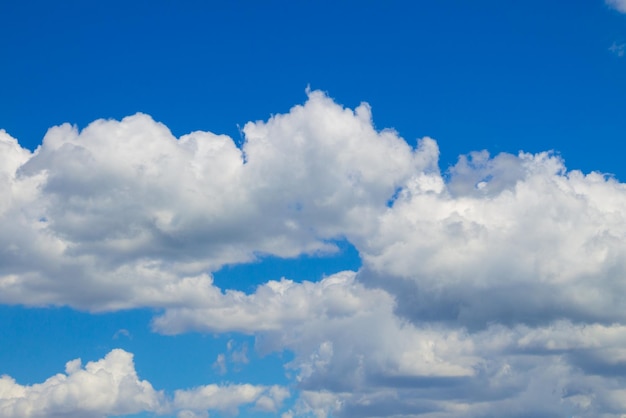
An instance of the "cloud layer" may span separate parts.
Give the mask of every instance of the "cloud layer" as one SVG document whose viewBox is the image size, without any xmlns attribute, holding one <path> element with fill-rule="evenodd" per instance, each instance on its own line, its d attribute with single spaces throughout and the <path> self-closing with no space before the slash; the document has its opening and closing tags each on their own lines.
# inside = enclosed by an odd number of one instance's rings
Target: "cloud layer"
<svg viewBox="0 0 626 418">
<path fill-rule="evenodd" d="M 371 416 L 467 416 L 472 417 L 495 416 L 618 416 L 626 408 L 623 373 L 626 369 L 626 327 L 617 323 L 604 325 L 596 322 L 581 323 L 565 319 L 547 319 L 541 323 L 499 323 L 497 317 L 475 329 L 445 318 L 439 321 L 416 320 L 395 314 L 398 298 L 380 288 L 368 288 L 358 281 L 355 272 L 342 272 L 315 283 L 269 282 L 250 295 L 226 293 L 203 308 L 172 310 L 155 320 L 156 330 L 167 333 L 190 331 L 219 332 L 227 329 L 256 334 L 256 348 L 261 354 L 288 349 L 296 356 L 286 367 L 300 391 L 299 402 L 286 416 L 327 416 L 348 417 Z"/>
<path fill-rule="evenodd" d="M 423 137 L 413 149 L 392 130 L 375 130 L 369 106 L 364 104 L 350 111 L 319 92 L 310 92 L 307 102 L 264 122 L 250 122 L 244 126 L 245 143 L 238 148 L 231 138 L 200 131 L 176 139 L 165 126 L 140 113 L 119 121 L 96 121 L 81 131 L 67 124 L 50 129 L 37 151 L 27 151 L 3 130 L 0 136 L 0 248 L 0 302 L 31 305 L 66 305 L 95 312 L 148 306 L 161 310 L 152 323 L 155 331 L 166 334 L 189 332 L 236 332 L 254 335 L 259 353 L 288 350 L 295 356 L 286 366 L 299 396 L 284 416 L 423 416 L 427 417 L 548 416 L 619 417 L 626 409 L 626 352 L 626 281 L 626 185 L 607 175 L 568 170 L 556 153 L 490 155 L 485 151 L 467 154 L 445 173 L 439 172 L 437 142 Z M 212 409 L 233 413 L 243 404 L 277 412 L 288 392 L 282 387 L 244 385 L 209 386 L 177 392 L 169 398 L 137 378 L 129 353 L 116 351 L 84 368 L 70 361 L 67 373 L 27 388 L 5 376 L 1 393 L 3 416 L 68 414 L 98 416 L 148 411 L 194 416 Z M 314 282 L 299 282 L 297 277 L 262 282 L 253 293 L 218 288 L 210 275 L 226 264 L 244 263 L 269 255 L 280 257 L 323 254 L 335 251 L 334 241 L 345 239 L 357 248 L 364 264 L 358 272 L 339 272 Z M 85 379 L 110 394 L 78 406 L 72 399 L 90 399 Z"/>
</svg>

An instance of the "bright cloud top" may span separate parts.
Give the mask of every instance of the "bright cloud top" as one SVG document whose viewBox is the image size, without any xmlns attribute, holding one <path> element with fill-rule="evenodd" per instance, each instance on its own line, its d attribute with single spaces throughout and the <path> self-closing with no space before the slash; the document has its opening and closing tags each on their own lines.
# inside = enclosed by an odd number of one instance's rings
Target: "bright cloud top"
<svg viewBox="0 0 626 418">
<path fill-rule="evenodd" d="M 626 186 L 614 179 L 598 173 L 585 175 L 577 171 L 568 172 L 560 159 L 548 153 L 533 155 L 522 153 L 518 156 L 503 154 L 491 159 L 485 151 L 464 157 L 450 170 L 447 182 L 437 173 L 418 176 L 409 183 L 389 210 L 378 220 L 378 230 L 363 241 L 356 240 L 367 267 L 362 279 L 386 288 L 398 296 L 402 312 L 415 320 L 454 320 L 470 327 L 483 327 L 494 320 L 509 323 L 538 323 L 566 317 L 576 321 L 610 323 L 625 320 L 625 301 L 621 296 L 626 290 L 623 278 L 626 271 Z"/>
<path fill-rule="evenodd" d="M 119 121 L 96 121 L 81 131 L 68 125 L 52 128 L 33 154 L 4 132 L 0 133 L 0 190 L 5 197 L 0 208 L 0 302 L 33 305 L 66 305 L 90 311 L 151 307 L 163 310 L 153 321 L 155 331 L 166 334 L 189 332 L 238 332 L 255 335 L 255 349 L 262 353 L 290 350 L 295 356 L 286 366 L 299 393 L 298 400 L 283 416 L 553 416 L 617 416 L 625 410 L 625 354 L 626 290 L 626 186 L 608 175 L 570 171 L 555 153 L 489 155 L 485 150 L 460 157 L 458 163 L 442 175 L 438 167 L 439 150 L 435 141 L 424 137 L 414 149 L 394 131 L 374 129 L 370 109 L 365 103 L 353 110 L 342 107 L 321 92 L 310 92 L 307 102 L 266 121 L 245 124 L 245 142 L 239 149 L 231 138 L 199 131 L 175 139 L 165 126 L 140 113 Z M 288 392 L 282 387 L 243 385 L 224 387 L 213 385 L 175 393 L 171 400 L 137 379 L 128 353 L 116 351 L 83 369 L 71 362 L 67 374 L 38 386 L 24 387 L 4 377 L 3 408 L 16 416 L 17 405 L 38 405 L 54 412 L 72 402 L 47 394 L 72 381 L 102 375 L 111 394 L 126 384 L 133 400 L 111 396 L 92 409 L 76 409 L 78 416 L 173 410 L 187 417 L 214 409 L 234 413 L 240 404 L 254 404 L 261 410 L 278 411 Z M 346 239 L 358 249 L 364 265 L 358 272 L 339 272 L 315 282 L 297 282 L 297 277 L 262 283 L 252 294 L 216 287 L 210 274 L 227 264 L 244 263 L 266 255 L 285 257 L 333 252 L 338 239 Z M 123 370 L 122 374 L 94 372 L 103 361 L 102 370 Z"/>
<path fill-rule="evenodd" d="M 169 296 L 160 290 L 169 285 L 174 292 L 184 291 L 184 279 L 197 280 L 198 275 L 230 263 L 250 261 L 259 253 L 291 258 L 300 254 L 333 251 L 332 239 L 364 232 L 384 210 L 388 198 L 414 173 L 432 163 L 436 147 L 430 146 L 415 152 L 392 131 L 375 131 L 367 104 L 353 111 L 340 107 L 320 92 L 312 92 L 307 103 L 266 122 L 248 123 L 244 128 L 246 142 L 240 151 L 230 138 L 205 132 L 195 132 L 176 140 L 165 126 L 140 113 L 120 121 L 96 121 L 80 132 L 68 124 L 51 129 L 34 155 L 21 148 L 14 139 L 3 132 L 2 188 L 8 197 L 0 213 L 0 222 L 5 232 L 1 258 L 4 268 L 0 277 L 5 302 L 33 304 L 67 304 L 88 310 L 106 310 L 142 306 L 164 306 Z"/>
<path fill-rule="evenodd" d="M 87 363 L 83 369 L 80 358 L 66 363 L 65 374 L 58 374 L 41 383 L 30 386 L 21 386 L 7 375 L 0 377 L 0 411 L 3 417 L 29 418 L 58 416 L 87 418 L 92 417 L 116 416 L 141 412 L 153 412 L 159 415 L 177 413 L 182 417 L 207 416 L 208 410 L 221 411 L 236 414 L 240 406 L 250 404 L 267 411 L 276 411 L 290 394 L 286 389 L 278 386 L 268 387 L 245 384 L 220 386 L 213 384 L 188 390 L 177 390 L 173 397 L 168 397 L 161 391 L 155 391 L 149 382 L 139 379 L 135 370 L 132 354 L 120 349 L 114 349 L 101 360 Z"/>
</svg>

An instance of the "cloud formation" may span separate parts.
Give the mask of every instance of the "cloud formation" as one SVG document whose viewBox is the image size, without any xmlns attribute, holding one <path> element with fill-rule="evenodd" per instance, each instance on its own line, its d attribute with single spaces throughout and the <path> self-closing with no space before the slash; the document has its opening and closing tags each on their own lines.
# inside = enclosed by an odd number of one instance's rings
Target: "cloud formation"
<svg viewBox="0 0 626 418">
<path fill-rule="evenodd" d="M 286 416 L 335 416 L 339 417 L 412 415 L 439 416 L 546 416 L 618 416 L 625 406 L 621 400 L 625 382 L 621 371 L 626 370 L 626 352 L 622 349 L 626 338 L 626 327 L 618 324 L 576 323 L 569 320 L 554 320 L 541 324 L 502 324 L 495 320 L 481 328 L 473 330 L 451 321 L 411 321 L 395 314 L 396 297 L 380 289 L 363 287 L 354 272 L 344 272 L 313 283 L 273 282 L 259 288 L 256 293 L 227 300 L 228 312 L 210 308 L 185 311 L 183 315 L 165 316 L 154 321 L 157 328 L 168 332 L 190 330 L 213 332 L 226 328 L 256 334 L 256 348 L 261 354 L 288 349 L 295 357 L 285 368 L 291 372 L 300 392 L 299 401 Z M 259 316 L 257 324 L 250 319 Z"/>
<path fill-rule="evenodd" d="M 7 134 L 1 133 L 3 148 L 1 186 L 7 197 L 0 213 L 0 224 L 7 233 L 3 235 L 0 278 L 3 302 L 33 305 L 60 304 L 90 310 L 111 310 L 141 306 L 165 306 L 181 297 L 189 281 L 198 282 L 205 280 L 204 272 L 218 270 L 222 265 L 250 261 L 262 253 L 290 258 L 305 253 L 334 252 L 333 240 L 368 228 L 383 211 L 388 199 L 410 176 L 432 162 L 433 147 L 414 151 L 392 131 L 377 132 L 373 127 L 369 108 L 365 103 L 353 111 L 341 107 L 320 92 L 310 92 L 308 102 L 266 122 L 247 123 L 243 129 L 247 141 L 240 150 L 229 137 L 197 131 L 176 140 L 165 126 L 140 113 L 119 121 L 96 121 L 80 132 L 68 124 L 50 129 L 39 148 L 32 155 Z"/>
<path fill-rule="evenodd" d="M 7 375 L 0 377 L 0 414 L 4 417 L 52 417 L 56 416 L 73 417 L 102 417 L 106 415 L 119 415 L 136 413 L 142 411 L 157 411 L 163 402 L 163 394 L 154 390 L 149 382 L 139 380 L 134 368 L 131 354 L 117 348 L 100 360 L 87 363 L 83 369 L 80 359 L 72 360 L 66 364 L 65 374 L 58 374 L 41 383 L 30 386 L 21 386 Z"/>
<path fill-rule="evenodd" d="M 199 131 L 175 139 L 165 126 L 140 113 L 119 121 L 96 121 L 80 132 L 69 124 L 50 129 L 38 151 L 28 152 L 3 130 L 0 139 L 0 230 L 0 302 L 33 305 L 65 305 L 92 311 L 150 307 L 160 309 L 152 328 L 162 334 L 239 332 L 255 336 L 255 348 L 260 354 L 290 350 L 294 358 L 285 366 L 299 394 L 297 402 L 285 412 L 279 408 L 288 393 L 282 386 L 212 385 L 175 392 L 171 399 L 137 379 L 129 353 L 114 351 L 101 361 L 103 371 L 122 365 L 122 378 L 107 377 L 105 393 L 115 393 L 122 380 L 129 385 L 132 401 L 112 396 L 76 413 L 96 416 L 137 411 L 176 411 L 181 417 L 202 416 L 209 408 L 233 414 L 243 404 L 293 417 L 422 416 L 426 417 L 543 416 L 619 417 L 626 409 L 626 352 L 626 298 L 626 185 L 608 175 L 568 170 L 559 155 L 550 152 L 489 155 L 485 150 L 460 157 L 456 165 L 443 174 L 438 167 L 439 148 L 433 139 L 423 137 L 413 149 L 395 131 L 374 129 L 369 105 L 347 110 L 320 92 L 310 92 L 307 102 L 265 122 L 251 122 L 244 126 L 245 142 L 240 149 L 229 137 Z M 337 272 L 316 282 L 299 282 L 297 277 L 266 281 L 250 293 L 216 287 L 210 274 L 227 264 L 243 263 L 269 255 L 284 257 L 332 252 L 338 239 L 346 239 L 357 248 L 364 266 L 358 271 Z M 63 377 L 33 389 L 4 378 L 3 406 L 10 417 L 19 402 L 47 409 L 49 415 L 72 403 L 70 398 L 48 397 L 54 387 L 91 375 L 114 376 L 114 372 L 96 373 L 91 362 L 83 369 L 74 364 Z M 225 354 L 214 367 L 226 371 Z"/>
<path fill-rule="evenodd" d="M 80 359 L 69 361 L 64 374 L 60 373 L 39 384 L 24 386 L 17 383 L 10 377 L 5 375 L 0 378 L 0 414 L 5 418 L 67 417 L 96 418 L 148 412 L 152 412 L 159 415 L 176 413 L 180 416 L 189 417 L 207 416 L 208 410 L 221 411 L 236 415 L 240 406 L 253 405 L 265 411 L 276 411 L 289 396 L 289 390 L 279 386 L 266 387 L 247 384 L 209 385 L 186 390 L 177 390 L 172 398 L 168 397 L 161 391 L 156 391 L 148 381 L 139 379 L 135 370 L 132 354 L 120 349 L 114 349 L 101 360 L 89 362 L 82 368 Z"/>
<path fill-rule="evenodd" d="M 578 322 L 609 324 L 626 320 L 625 300 L 619 296 L 626 291 L 626 284 L 622 279 L 626 270 L 626 186 L 613 178 L 599 173 L 584 174 L 578 171 L 567 171 L 561 159 L 551 153 L 510 155 L 503 153 L 491 159 L 485 151 L 461 158 L 450 171 L 447 182 L 437 173 L 419 177 L 406 187 L 378 224 L 378 230 L 365 240 L 356 242 L 366 266 L 361 279 L 385 288 L 397 296 L 401 312 L 414 321 L 455 321 L 471 328 L 482 328 L 491 322 L 539 324 L 567 317 Z"/>
</svg>

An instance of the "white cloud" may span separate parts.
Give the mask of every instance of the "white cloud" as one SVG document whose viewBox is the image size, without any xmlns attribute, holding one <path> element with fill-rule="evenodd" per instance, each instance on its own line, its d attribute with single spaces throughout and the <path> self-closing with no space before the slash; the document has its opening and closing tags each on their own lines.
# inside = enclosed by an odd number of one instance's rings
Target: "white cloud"
<svg viewBox="0 0 626 418">
<path fill-rule="evenodd" d="M 560 322 L 544 328 L 536 329 L 520 326 L 513 329 L 495 325 L 484 331 L 470 335 L 474 351 L 483 357 L 476 363 L 474 375 L 469 378 L 430 378 L 365 381 L 346 390 L 329 387 L 308 388 L 302 392 L 297 404 L 290 412 L 296 416 L 337 417 L 380 416 L 472 417 L 499 416 L 505 417 L 542 416 L 619 417 L 624 410 L 623 393 L 625 382 L 623 376 L 624 360 L 611 360 L 611 352 L 588 350 L 590 340 L 597 339 L 597 344 L 604 344 L 610 339 L 608 346 L 620 351 L 625 335 L 623 326 L 604 327 L 598 325 L 591 327 L 579 326 L 566 322 Z M 579 342 L 567 348 L 552 346 L 562 335 L 576 334 Z M 540 335 L 541 342 L 527 343 Z"/>
<path fill-rule="evenodd" d="M 605 0 L 606 4 L 622 13 L 626 13 L 626 0 Z"/>
<path fill-rule="evenodd" d="M 230 138 L 200 131 L 175 139 L 166 127 L 141 114 L 119 121 L 96 121 L 81 132 L 67 125 L 50 129 L 41 148 L 31 154 L 6 133 L 0 131 L 0 189 L 5 197 L 0 203 L 0 299 L 3 303 L 62 304 L 93 311 L 149 306 L 163 309 L 152 325 L 159 333 L 204 332 L 239 332 L 255 335 L 255 349 L 262 353 L 290 350 L 294 358 L 286 367 L 301 394 L 298 403 L 283 416 L 428 416 L 432 417 L 531 416 L 617 416 L 624 411 L 626 320 L 626 262 L 626 185 L 603 174 L 568 171 L 560 157 L 550 153 L 489 156 L 485 151 L 465 156 L 444 176 L 439 171 L 437 142 L 425 137 L 414 151 L 395 132 L 374 130 L 368 105 L 352 110 L 342 108 L 320 92 L 312 92 L 306 104 L 266 121 L 245 125 L 246 144 L 239 150 Z M 85 417 L 145 410 L 189 416 L 206 416 L 209 409 L 234 414 L 243 404 L 264 411 L 279 411 L 287 393 L 282 387 L 243 385 L 209 385 L 176 392 L 171 400 L 137 378 L 128 356 L 116 351 L 103 371 L 122 363 L 132 390 L 118 394 L 115 379 L 107 377 L 108 399 L 87 396 L 83 407 L 69 412 Z M 268 253 L 282 257 L 333 250 L 332 240 L 345 238 L 355 245 L 365 265 L 357 272 L 340 272 L 316 282 L 268 281 L 249 294 L 214 286 L 210 273 L 225 264 L 245 262 Z M 95 374 L 70 362 L 67 373 L 38 386 L 20 386 L 9 378 L 3 378 L 2 412 L 16 416 L 18 403 L 41 415 L 63 413 L 71 392 L 63 384 L 83 376 L 96 383 L 113 372 Z M 244 348 L 229 347 L 230 361 L 247 359 Z M 225 370 L 227 358 L 224 354 L 214 365 Z"/>
<path fill-rule="evenodd" d="M 210 289 L 211 297 L 190 307 L 184 306 L 169 309 L 161 316 L 154 319 L 154 328 L 163 334 L 173 334 L 193 330 L 207 332 L 237 331 L 247 333 L 253 333 L 259 331 L 279 331 L 312 319 L 338 319 L 366 313 L 376 309 L 382 305 L 386 309 L 392 304 L 390 297 L 384 292 L 373 289 L 368 290 L 354 280 L 354 272 L 345 271 L 325 278 L 319 282 L 309 282 L 297 283 L 287 279 L 279 281 L 270 281 L 258 287 L 254 294 L 246 294 L 239 291 L 229 290 L 222 294 L 216 286 Z"/>
<path fill-rule="evenodd" d="M 51 129 L 39 150 L 31 154 L 2 132 L 4 174 L 0 180 L 7 195 L 1 214 L 0 301 L 33 305 L 66 304 L 86 310 L 111 310 L 143 306 L 168 308 L 169 317 L 201 309 L 226 307 L 242 294 L 218 290 L 207 273 L 227 263 L 243 262 L 263 253 L 286 256 L 329 249 L 331 238 L 347 237 L 359 250 L 367 266 L 358 279 L 398 295 L 399 310 L 411 319 L 459 320 L 470 326 L 480 326 L 495 316 L 501 321 L 538 321 L 564 317 L 601 322 L 623 320 L 623 302 L 613 296 L 625 290 L 618 279 L 624 270 L 624 213 L 626 193 L 622 183 L 594 173 L 567 172 L 561 160 L 548 154 L 497 155 L 494 159 L 481 152 L 460 160 L 446 181 L 437 170 L 437 143 L 425 138 L 415 153 L 395 132 L 374 130 L 367 104 L 352 111 L 341 107 L 319 92 L 312 92 L 306 105 L 294 107 L 288 114 L 245 125 L 246 143 L 240 151 L 229 138 L 199 131 L 176 140 L 165 127 L 142 114 L 117 121 L 96 121 L 80 133 L 68 125 Z M 253 307 L 246 326 L 237 319 L 241 331 L 285 326 L 259 317 Z M 399 197 L 389 209 L 386 203 L 401 186 Z M 482 303 L 486 291 L 492 303 Z M 272 282 L 278 288 L 290 286 Z"/>
<path fill-rule="evenodd" d="M 451 171 L 447 183 L 436 173 L 416 177 L 381 219 L 377 233 L 356 240 L 366 267 L 359 278 L 371 285 L 381 286 L 398 296 L 399 312 L 415 321 L 455 321 L 472 328 L 485 326 L 494 321 L 509 323 L 540 323 L 565 317 L 576 321 L 609 323 L 626 320 L 625 299 L 615 296 L 625 293 L 626 285 L 621 278 L 626 272 L 626 186 L 614 179 L 597 173 L 585 175 L 577 171 L 567 171 L 559 157 L 547 153 L 532 155 L 523 153 L 518 156 L 501 154 L 492 159 L 483 153 L 476 153 L 469 160 L 462 158 Z"/>
<path fill-rule="evenodd" d="M 286 288 L 279 288 L 276 281 L 262 286 L 253 294 L 227 300 L 228 312 L 217 313 L 211 309 L 188 310 L 181 316 L 162 317 L 155 322 L 157 327 L 175 326 L 168 331 L 199 330 L 213 333 L 219 326 L 256 334 L 256 349 L 262 353 L 287 349 L 293 352 L 294 358 L 287 366 L 301 391 L 297 406 L 289 412 L 295 416 L 338 417 L 411 415 L 428 411 L 439 417 L 522 416 L 530 413 L 547 415 L 608 416 L 619 409 L 618 393 L 626 383 L 622 371 L 626 371 L 626 329 L 623 325 L 581 324 L 559 320 L 542 325 L 506 325 L 495 323 L 471 332 L 457 323 L 442 322 L 438 325 L 424 321 L 414 324 L 394 314 L 394 298 L 380 289 L 362 287 L 353 272 L 344 272 L 315 283 L 287 283 Z M 258 315 L 259 320 L 256 324 L 250 319 Z M 218 326 L 220 319 L 229 323 Z"/>
<path fill-rule="evenodd" d="M 0 188 L 7 193 L 0 213 L 1 243 L 0 300 L 10 303 L 41 304 L 66 304 L 86 310 L 110 310 L 140 306 L 163 306 L 170 295 L 161 291 L 165 286 L 184 293 L 188 280 L 203 281 L 202 274 L 227 264 L 249 261 L 261 253 L 289 257 L 301 254 L 333 251 L 332 239 L 342 239 L 346 234 L 367 229 L 386 207 L 386 202 L 414 171 L 423 169 L 437 159 L 429 142 L 416 153 L 393 131 L 377 132 L 373 127 L 369 108 L 365 103 L 353 111 L 340 106 L 320 92 L 311 92 L 307 102 L 265 122 L 250 122 L 243 128 L 247 141 L 240 150 L 229 137 L 197 131 L 176 140 L 165 126 L 140 113 L 119 121 L 96 121 L 81 131 L 67 124 L 48 130 L 41 147 L 32 155 L 6 134 L 2 132 L 4 174 L 0 178 Z"/>
<path fill-rule="evenodd" d="M 135 371 L 131 354 L 117 348 L 108 354 L 103 359 L 88 363 L 82 369 L 80 359 L 67 362 L 65 374 L 58 374 L 41 383 L 30 386 L 22 386 L 6 375 L 0 379 L 0 415 L 7 418 L 46 417 L 60 416 L 69 417 L 102 417 L 106 415 L 119 415 L 136 413 L 142 411 L 158 411 L 163 401 L 163 394 L 154 390 L 149 382 L 139 380 Z"/>
<path fill-rule="evenodd" d="M 277 385 L 269 386 L 245 384 L 230 384 L 224 385 L 210 384 L 191 389 L 175 391 L 173 399 L 163 408 L 165 412 L 172 411 L 178 411 L 179 415 L 187 416 L 202 416 L 209 411 L 217 411 L 232 415 L 238 415 L 240 407 L 248 405 L 255 409 L 267 412 L 276 412 L 281 409 L 285 400 L 291 396 L 288 389 Z"/>
<path fill-rule="evenodd" d="M 249 405 L 267 411 L 276 412 L 290 395 L 288 389 L 278 386 L 257 386 L 248 384 L 208 385 L 186 390 L 177 390 L 171 399 L 161 391 L 155 391 L 149 382 L 139 379 L 135 370 L 132 354 L 120 349 L 114 349 L 101 360 L 87 363 L 83 369 L 80 359 L 69 361 L 66 365 L 65 374 L 58 374 L 39 384 L 28 386 L 19 385 L 14 379 L 5 375 L 0 378 L 0 415 L 5 418 L 68 417 L 79 417 L 83 418 L 125 415 L 143 412 L 151 412 L 159 415 L 176 413 L 180 417 L 194 417 L 207 416 L 208 411 L 220 411 L 236 415 L 240 406 Z"/>
<path fill-rule="evenodd" d="M 342 272 L 315 283 L 308 282 L 296 283 L 290 281 L 270 282 L 260 287 L 254 294 L 248 295 L 238 292 L 229 292 L 217 300 L 210 301 L 205 307 L 171 309 L 154 321 L 155 330 L 165 333 L 176 333 L 192 330 L 210 332 L 233 330 L 257 334 L 256 349 L 266 352 L 288 348 L 296 352 L 296 358 L 289 367 L 299 371 L 299 381 L 330 380 L 344 385 L 376 375 L 386 378 L 418 376 L 467 376 L 473 373 L 472 367 L 476 359 L 466 354 L 472 350 L 465 343 L 466 337 L 456 332 L 448 332 L 426 327 L 418 329 L 394 315 L 394 300 L 390 295 L 378 289 L 368 289 L 356 281 L 354 272 Z"/>
</svg>

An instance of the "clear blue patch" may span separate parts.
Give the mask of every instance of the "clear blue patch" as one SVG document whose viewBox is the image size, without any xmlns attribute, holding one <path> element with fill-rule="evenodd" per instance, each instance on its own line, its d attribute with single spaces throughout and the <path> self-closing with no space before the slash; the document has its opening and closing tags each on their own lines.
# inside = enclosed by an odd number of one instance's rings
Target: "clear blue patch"
<svg viewBox="0 0 626 418">
<path fill-rule="evenodd" d="M 402 191 L 404 189 L 401 187 L 397 187 L 394 192 L 394 193 L 391 198 L 387 201 L 386 206 L 389 208 L 393 207 L 393 205 Z"/>
<path fill-rule="evenodd" d="M 346 240 L 334 242 L 339 249 L 338 253 L 327 255 L 304 255 L 290 259 L 271 256 L 261 258 L 258 262 L 224 267 L 213 274 L 215 285 L 223 289 L 234 289 L 250 293 L 254 292 L 257 286 L 271 280 L 279 280 L 283 277 L 297 282 L 308 281 L 319 281 L 322 277 L 346 270 L 359 270 L 361 262 L 358 252 L 354 246 Z"/>
<path fill-rule="evenodd" d="M 290 353 L 271 353 L 261 359 L 254 350 L 254 337 L 235 334 L 210 335 L 195 333 L 173 336 L 164 336 L 151 332 L 149 326 L 154 312 L 146 309 L 94 315 L 65 308 L 45 308 L 29 309 L 18 306 L 0 306 L 0 375 L 6 374 L 16 379 L 19 384 L 30 385 L 41 382 L 57 373 L 64 373 L 66 362 L 81 357 L 83 366 L 90 361 L 97 361 L 117 347 L 134 354 L 135 367 L 140 379 L 149 381 L 155 389 L 170 391 L 215 383 L 287 384 L 283 364 L 291 360 Z M 236 348 L 248 344 L 248 364 L 228 362 L 228 372 L 222 375 L 214 364 L 219 354 L 224 352 L 228 358 L 227 344 L 230 339 Z"/>
<path fill-rule="evenodd" d="M 94 315 L 65 308 L 26 308 L 19 306 L 0 306 L 0 374 L 7 374 L 13 377 L 21 384 L 31 384 L 41 382 L 54 374 L 64 372 L 66 362 L 80 357 L 84 364 L 89 361 L 98 360 L 114 348 L 121 348 L 132 352 L 133 340 L 136 346 L 138 337 L 143 334 L 151 317 L 150 310 L 138 310 L 108 314 Z M 117 338 L 112 338 L 121 329 L 127 330 L 132 339 L 118 334 Z"/>
</svg>

